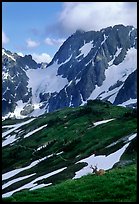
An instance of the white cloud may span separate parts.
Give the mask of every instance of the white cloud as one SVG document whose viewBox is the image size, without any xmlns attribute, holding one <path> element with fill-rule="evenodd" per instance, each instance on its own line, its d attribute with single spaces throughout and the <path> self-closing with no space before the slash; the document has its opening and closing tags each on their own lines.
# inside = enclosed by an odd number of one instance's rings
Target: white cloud
<svg viewBox="0 0 139 204">
<path fill-rule="evenodd" d="M 49 54 L 45 53 L 38 54 L 34 53 L 33 52 L 32 57 L 37 63 L 39 63 L 44 62 L 49 63 L 52 59 Z"/>
<path fill-rule="evenodd" d="M 66 39 L 59 38 L 61 39 L 47 38 L 44 40 L 45 44 L 55 46 L 55 45 L 59 46 L 62 45 L 65 40 Z"/>
<path fill-rule="evenodd" d="M 9 39 L 6 35 L 4 31 L 2 31 L 2 45 L 7 44 L 9 41 Z"/>
<path fill-rule="evenodd" d="M 111 26 L 113 26 L 117 24 L 132 25 L 136 27 L 137 27 L 137 2 L 65 2 L 64 5 L 63 10 L 60 15 L 59 22 L 60 27 L 61 25 L 61 30 L 63 30 L 63 32 L 72 33 L 76 31 L 78 29 L 82 29 L 86 31 L 91 30 L 99 30 L 106 27 Z"/>
<path fill-rule="evenodd" d="M 39 46 L 41 44 L 38 42 L 34 41 L 30 39 L 28 39 L 27 41 L 26 39 L 27 47 L 30 48 L 34 48 Z"/>
</svg>

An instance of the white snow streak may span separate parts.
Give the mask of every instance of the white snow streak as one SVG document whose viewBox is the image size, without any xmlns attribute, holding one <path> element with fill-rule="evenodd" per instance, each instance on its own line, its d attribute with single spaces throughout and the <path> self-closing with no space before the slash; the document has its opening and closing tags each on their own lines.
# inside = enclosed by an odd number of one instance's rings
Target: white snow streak
<svg viewBox="0 0 139 204">
<path fill-rule="evenodd" d="M 112 64 L 113 66 L 113 62 L 117 56 L 121 53 L 122 48 L 117 48 L 117 50 L 115 54 L 113 59 L 108 63 L 110 67 Z"/>
<path fill-rule="evenodd" d="M 63 151 L 60 152 L 55 155 L 59 155 L 63 153 Z"/>
<path fill-rule="evenodd" d="M 11 133 L 20 127 L 29 123 L 33 121 L 35 118 L 31 118 L 33 119 L 30 119 L 27 121 L 13 125 L 11 125 L 7 126 L 9 125 L 3 126 L 3 128 L 6 127 L 13 127 L 13 128 L 9 130 L 4 132 L 3 134 L 2 132 L 2 137 L 4 137 Z"/>
<path fill-rule="evenodd" d="M 5 180 L 10 178 L 23 171 L 31 168 L 35 166 L 42 161 L 54 155 L 52 154 L 50 155 L 49 155 L 35 161 L 34 161 L 28 166 L 13 170 L 3 174 L 2 176 L 2 180 Z"/>
<path fill-rule="evenodd" d="M 102 46 L 106 40 L 106 39 L 109 37 L 104 34 L 104 39 L 101 43 Z"/>
<path fill-rule="evenodd" d="M 28 137 L 33 134 L 37 132 L 47 126 L 47 124 L 44 125 L 28 133 L 24 136 L 24 138 Z"/>
<path fill-rule="evenodd" d="M 26 184 L 19 188 L 12 191 L 6 193 L 2 195 L 3 199 L 5 197 L 9 197 L 10 196 L 14 193 L 24 189 L 35 188 L 33 187 L 37 186 L 37 183 L 34 183 L 40 180 L 45 179 L 56 174 L 61 172 L 62 171 L 68 167 L 64 167 L 64 168 L 59 169 L 45 175 L 39 177 L 32 181 L 27 184 Z M 50 182 L 49 186 L 51 184 Z"/>
<path fill-rule="evenodd" d="M 128 141 L 130 141 L 134 139 L 137 135 L 137 133 L 136 133 L 132 135 L 128 138 Z"/>
<path fill-rule="evenodd" d="M 2 147 L 6 146 L 16 141 L 18 138 L 16 138 L 16 135 L 11 135 L 13 136 L 10 135 L 6 137 L 6 138 L 2 143 Z"/>
<path fill-rule="evenodd" d="M 68 62 L 68 60 L 69 62 L 72 57 L 72 54 L 68 59 L 63 62 L 57 65 L 59 65 L 60 66 Z"/>
<path fill-rule="evenodd" d="M 109 120 L 105 120 L 92 123 L 95 125 L 93 126 L 98 126 L 98 125 L 106 123 L 110 121 L 114 120 L 116 119 L 107 119 Z"/>
<path fill-rule="evenodd" d="M 137 136 L 137 133 L 133 134 L 132 134 L 121 138 L 116 141 L 111 143 L 110 145 L 106 146 L 106 148 L 112 147 L 113 146 L 122 141 L 124 141 L 124 143 L 127 142 L 131 141 L 133 139 Z"/>
<path fill-rule="evenodd" d="M 81 79 L 76 79 L 75 84 L 76 84 L 82 79 L 80 78 Z"/>
<path fill-rule="evenodd" d="M 84 101 L 81 93 L 80 94 L 81 102 L 82 102 L 80 106 L 84 106 L 82 105 L 86 104 L 86 101 Z"/>
<path fill-rule="evenodd" d="M 30 191 L 33 190 L 44 187 L 51 185 L 53 183 L 43 184 L 45 183 L 41 184 L 40 184 L 36 186 L 31 188 L 30 190 L 29 188 Z"/>
<path fill-rule="evenodd" d="M 9 73 L 7 72 L 2 71 L 2 80 L 7 79 L 9 78 L 7 77 L 10 77 Z M 3 96 L 5 92 L 6 94 L 7 89 L 3 94 Z"/>
<path fill-rule="evenodd" d="M 19 181 L 23 180 L 32 176 L 36 174 L 37 173 L 35 173 L 25 176 L 20 177 L 12 180 L 8 182 L 2 186 L 2 189 L 6 188 L 14 183 L 18 182 Z"/>
<path fill-rule="evenodd" d="M 14 61 L 16 61 L 13 56 L 6 53 L 4 49 L 2 49 L 2 56 L 5 55 L 9 58 L 10 58 Z"/>
<path fill-rule="evenodd" d="M 130 99 L 124 102 L 123 103 L 118 105 L 118 106 L 122 106 L 126 107 L 127 105 L 137 103 L 137 99 L 131 99 L 130 97 Z"/>
<path fill-rule="evenodd" d="M 108 100 L 112 103 L 113 103 L 120 89 L 122 88 L 123 84 L 122 85 L 112 90 L 105 94 L 104 94 L 106 99 L 106 97 L 110 97 L 109 98 Z M 103 95 L 103 94 L 102 93 L 102 95 Z"/>
</svg>

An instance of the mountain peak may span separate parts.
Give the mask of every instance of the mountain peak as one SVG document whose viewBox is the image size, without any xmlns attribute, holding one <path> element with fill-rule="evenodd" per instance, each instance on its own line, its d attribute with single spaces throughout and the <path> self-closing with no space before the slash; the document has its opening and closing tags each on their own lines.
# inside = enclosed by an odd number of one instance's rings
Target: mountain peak
<svg viewBox="0 0 139 204">
<path fill-rule="evenodd" d="M 40 65 L 33 61 L 31 55 L 26 55 L 17 59 L 17 63 L 11 66 L 9 72 L 9 65 L 4 60 L 3 69 L 3 115 L 5 115 L 9 112 L 17 112 L 17 106 L 19 111 L 20 112 L 25 113 L 29 116 L 37 116 L 47 112 L 51 112 L 66 107 L 75 107 L 84 105 L 88 99 L 96 99 L 107 100 L 117 105 L 125 105 L 136 104 L 136 83 L 131 83 L 131 79 L 136 79 L 136 72 L 137 66 L 136 62 L 137 54 L 137 29 L 131 26 L 115 25 L 116 26 L 104 28 L 99 31 L 90 31 L 86 32 L 81 30 L 76 31 L 73 35 L 69 37 L 59 49 L 52 60 L 45 69 L 40 69 Z M 7 82 L 10 78 L 10 88 Z M 13 57 L 11 53 L 8 54 Z M 13 103 L 11 106 L 11 100 Z"/>
<path fill-rule="evenodd" d="M 6 56 L 7 57 L 11 59 L 9 60 L 16 61 L 16 57 L 13 53 L 12 55 L 12 51 L 11 53 L 10 51 L 5 49 L 6 48 L 2 48 L 2 56 Z"/>
<path fill-rule="evenodd" d="M 76 34 L 80 34 L 85 33 L 85 31 L 81 29 L 77 29 L 75 33 Z"/>
</svg>

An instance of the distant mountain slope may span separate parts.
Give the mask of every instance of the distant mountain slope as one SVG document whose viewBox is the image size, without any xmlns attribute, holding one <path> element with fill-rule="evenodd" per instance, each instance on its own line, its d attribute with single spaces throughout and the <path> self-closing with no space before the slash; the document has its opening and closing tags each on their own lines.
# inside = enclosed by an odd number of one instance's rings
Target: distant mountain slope
<svg viewBox="0 0 139 204">
<path fill-rule="evenodd" d="M 2 49 L 2 114 L 4 115 L 10 112 L 13 112 L 16 107 L 16 102 L 18 102 L 17 104 L 23 103 L 27 103 L 29 101 L 32 94 L 31 92 L 32 91 L 27 88 L 28 82 L 28 78 L 26 74 L 26 70 L 30 69 L 37 69 L 38 67 L 37 63 L 32 59 L 31 55 L 26 56 L 22 57 L 16 54 L 11 53 L 10 51 L 6 51 L 5 49 Z"/>
<path fill-rule="evenodd" d="M 25 56 L 24 58 L 11 54 L 3 54 L 3 116 L 11 112 L 10 116 L 37 116 L 47 112 L 51 112 L 66 107 L 74 107 L 82 105 L 89 99 L 96 99 L 107 100 L 117 105 L 120 104 L 124 104 L 136 107 L 137 91 L 136 75 L 137 63 L 137 30 L 133 26 L 115 25 L 114 27 L 110 27 L 96 31 L 90 31 L 86 32 L 82 31 L 78 31 L 72 35 L 65 41 L 46 68 L 40 69 L 40 66 L 32 60 L 31 56 Z M 13 73 L 14 69 L 14 81 L 12 81 Z M 8 52 L 3 50 L 3 53 Z M 19 74 L 17 69 L 20 69 Z"/>
</svg>

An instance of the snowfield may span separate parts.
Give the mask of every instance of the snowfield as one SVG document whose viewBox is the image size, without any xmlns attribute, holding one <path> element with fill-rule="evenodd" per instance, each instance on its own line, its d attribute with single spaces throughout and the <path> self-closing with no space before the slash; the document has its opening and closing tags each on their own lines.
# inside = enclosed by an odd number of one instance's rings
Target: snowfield
<svg viewBox="0 0 139 204">
<path fill-rule="evenodd" d="M 29 79 L 28 84 L 28 88 L 32 88 L 32 103 L 35 104 L 39 104 L 40 100 L 39 94 L 42 93 L 52 93 L 57 92 L 57 93 L 62 89 L 68 84 L 68 80 L 66 78 L 62 78 L 62 76 L 58 75 L 57 74 L 58 68 L 61 66 L 56 62 L 55 61 L 52 65 L 47 67 L 48 68 L 42 69 L 30 69 L 26 71 L 26 73 Z"/>
<path fill-rule="evenodd" d="M 81 160 L 78 162 L 76 163 L 82 162 L 86 162 L 88 165 L 87 166 L 80 170 L 75 173 L 75 177 L 72 178 L 74 179 L 79 178 L 83 176 L 89 174 L 87 173 L 92 173 L 92 169 L 90 168 L 91 164 L 93 166 L 97 165 L 98 169 L 102 169 L 107 170 L 112 168 L 114 164 L 118 162 L 120 159 L 120 158 L 126 149 L 128 147 L 129 143 L 125 145 L 122 148 L 111 154 L 107 156 L 104 155 L 96 156 L 94 154 L 89 157 L 85 158 L 86 159 Z"/>
<path fill-rule="evenodd" d="M 115 90 L 110 91 L 109 88 L 117 83 L 118 80 L 122 82 L 124 82 L 130 74 L 136 70 L 137 68 L 137 50 L 134 48 L 132 48 L 128 50 L 124 60 L 120 64 L 116 65 L 113 64 L 113 60 L 110 61 L 108 69 L 105 70 L 105 74 L 106 78 L 103 82 L 102 86 L 97 86 L 97 84 L 94 90 L 88 99 L 88 100 L 92 99 L 96 99 L 99 96 L 101 100 L 107 98 L 105 97 L 112 96 L 108 100 L 113 103 L 117 95 L 119 90 L 121 89 L 123 85 L 114 89 Z M 117 48 L 117 52 L 116 52 L 115 56 L 118 56 L 121 50 Z M 123 105 L 125 105 L 124 103 Z"/>
<path fill-rule="evenodd" d="M 90 173 L 92 173 L 92 169 L 90 168 L 91 164 L 93 166 L 97 165 L 98 169 L 102 169 L 106 170 L 111 169 L 114 165 L 114 164 L 118 162 L 128 146 L 129 146 L 130 142 L 129 142 L 123 146 L 123 147 L 111 154 L 107 156 L 103 155 L 95 156 L 94 154 L 88 157 L 77 162 L 78 163 L 84 162 L 88 164 L 87 166 L 76 172 L 74 177 L 72 178 L 75 179 L 79 178 Z M 136 133 L 132 135 L 128 138 L 128 141 L 130 141 L 136 137 L 137 135 Z"/>
</svg>

